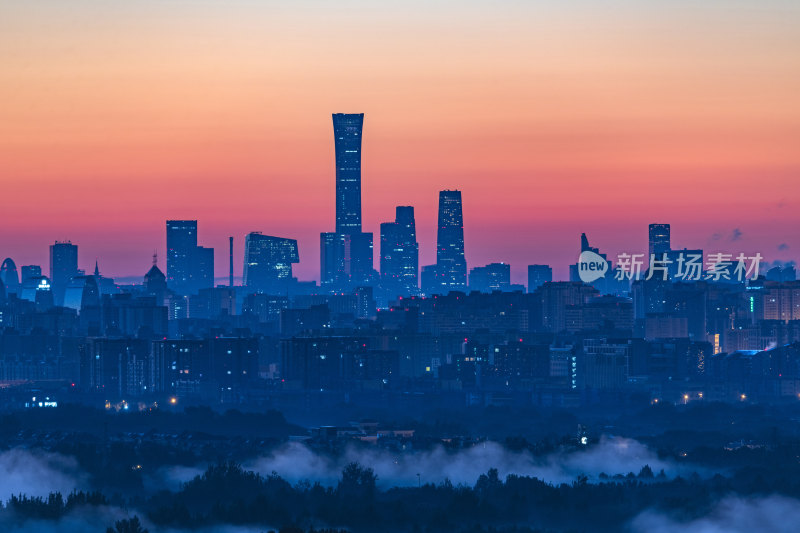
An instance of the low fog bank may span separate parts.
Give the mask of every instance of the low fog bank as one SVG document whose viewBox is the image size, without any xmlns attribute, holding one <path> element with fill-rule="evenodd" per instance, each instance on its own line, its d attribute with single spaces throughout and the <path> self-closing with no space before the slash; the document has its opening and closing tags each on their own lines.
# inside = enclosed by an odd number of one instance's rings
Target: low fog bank
<svg viewBox="0 0 800 533">
<path fill-rule="evenodd" d="M 632 521 L 630 529 L 634 533 L 674 533 L 688 531 L 695 533 L 792 533 L 797 531 L 800 523 L 800 501 L 780 496 L 768 496 L 770 497 L 754 498 L 729 497 L 720 501 L 707 516 L 689 521 L 682 521 L 659 512 L 647 511 L 639 515 Z"/>
<path fill-rule="evenodd" d="M 87 484 L 87 476 L 80 469 L 76 460 L 71 457 L 39 450 L 30 450 L 19 448 L 14 448 L 7 451 L 0 452 L 0 500 L 5 501 L 12 495 L 25 494 L 29 496 L 46 496 L 51 492 L 60 492 L 65 495 L 77 489 L 85 488 Z"/>
<path fill-rule="evenodd" d="M 481 474 L 485 474 L 491 468 L 496 468 L 501 478 L 508 475 L 531 476 L 553 484 L 570 483 L 582 475 L 594 482 L 601 481 L 600 473 L 609 475 L 637 473 L 647 464 L 657 475 L 662 468 L 668 477 L 690 474 L 694 470 L 659 458 L 655 452 L 636 440 L 616 437 L 603 437 L 599 443 L 580 449 L 566 449 L 543 456 L 536 456 L 527 451 L 513 452 L 494 442 L 485 442 L 469 448 L 450 452 L 440 445 L 430 450 L 399 453 L 383 449 L 352 445 L 337 457 L 313 450 L 301 443 L 287 443 L 269 454 L 243 463 L 244 468 L 267 476 L 274 472 L 291 483 L 307 480 L 329 486 L 336 485 L 345 466 L 353 461 L 373 469 L 378 477 L 378 485 L 383 489 L 395 486 L 415 486 L 419 483 L 441 483 L 448 479 L 454 484 L 473 485 Z M 150 484 L 176 489 L 183 483 L 204 472 L 205 468 L 170 467 L 159 472 Z"/>
<path fill-rule="evenodd" d="M 384 488 L 392 486 L 416 486 L 418 482 L 439 484 L 447 479 L 456 484 L 473 485 L 481 474 L 485 474 L 491 468 L 496 468 L 501 479 L 508 475 L 531 476 L 555 484 L 572 482 L 580 475 L 587 476 L 590 481 L 598 481 L 601 472 L 611 476 L 618 474 L 637 473 L 647 464 L 657 474 L 662 468 L 668 476 L 674 476 L 683 473 L 681 468 L 667 461 L 659 459 L 655 453 L 637 441 L 625 438 L 603 437 L 599 443 L 577 450 L 565 450 L 538 457 L 526 451 L 512 452 L 495 442 L 487 442 L 465 449 L 450 452 L 440 446 L 428 451 L 397 453 L 385 450 L 350 446 L 341 457 L 333 458 L 321 455 L 298 443 L 290 443 L 274 453 L 245 464 L 245 468 L 264 474 L 274 472 L 292 482 L 307 479 L 330 485 L 336 483 L 344 466 L 353 461 L 373 469 L 378 476 L 378 485 Z"/>
</svg>

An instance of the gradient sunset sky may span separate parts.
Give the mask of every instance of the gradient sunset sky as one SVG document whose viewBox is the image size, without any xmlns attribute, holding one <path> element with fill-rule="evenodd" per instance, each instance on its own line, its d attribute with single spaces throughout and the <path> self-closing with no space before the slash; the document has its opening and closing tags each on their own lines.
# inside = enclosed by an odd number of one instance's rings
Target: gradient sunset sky
<svg viewBox="0 0 800 533">
<path fill-rule="evenodd" d="M 216 247 L 217 276 L 227 275 L 227 236 L 236 237 L 236 275 L 241 275 L 244 235 L 251 231 L 299 239 L 301 263 L 294 271 L 300 279 L 319 279 L 319 232 L 334 229 L 334 157 L 331 112 L 365 112 L 362 183 L 364 230 L 375 232 L 377 268 L 379 222 L 392 220 L 395 205 L 415 205 L 422 265 L 435 261 L 436 204 L 440 188 L 462 189 L 468 266 L 510 261 L 515 281 L 524 281 L 525 264 L 549 263 L 561 279 L 578 256 L 581 231 L 605 253 L 646 252 L 648 222 L 671 222 L 673 246 L 761 254 L 770 260 L 795 260 L 800 252 L 800 3 L 796 0 L 643 0 L 409 1 L 168 1 L 4 0 L 0 6 L 0 257 L 48 268 L 48 245 L 57 239 L 79 244 L 80 268 L 92 269 L 97 257 L 106 276 L 142 276 L 148 269 L 155 249 L 164 269 L 165 219 L 198 218 L 201 245 Z"/>
</svg>

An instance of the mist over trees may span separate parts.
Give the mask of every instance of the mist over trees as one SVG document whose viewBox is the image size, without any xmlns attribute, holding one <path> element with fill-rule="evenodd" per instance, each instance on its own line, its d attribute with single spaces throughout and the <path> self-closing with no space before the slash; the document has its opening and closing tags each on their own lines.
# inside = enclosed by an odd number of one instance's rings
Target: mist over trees
<svg viewBox="0 0 800 533">
<path fill-rule="evenodd" d="M 261 528 L 248 530 L 291 532 L 351 531 L 355 532 L 390 531 L 452 532 L 617 531 L 635 522 L 644 513 L 651 524 L 655 516 L 688 521 L 709 515 L 720 502 L 731 496 L 763 498 L 776 492 L 788 498 L 800 498 L 800 482 L 793 472 L 781 472 L 777 464 L 763 471 L 740 471 L 730 478 L 718 474 L 706 479 L 697 474 L 669 479 L 663 472 L 656 473 L 646 464 L 637 472 L 605 477 L 603 482 L 591 484 L 586 476 L 578 476 L 572 483 L 550 484 L 534 477 L 511 475 L 501 478 L 496 469 L 490 469 L 471 485 L 444 482 L 379 490 L 374 470 L 354 462 L 346 465 L 336 486 L 326 486 L 306 479 L 293 485 L 276 474 L 262 476 L 232 462 L 213 465 L 175 492 L 160 491 L 145 498 L 126 498 L 124 494 L 109 497 L 99 492 L 52 493 L 45 497 L 11 496 L 0 510 L 0 524 L 7 531 L 24 530 L 25 523 L 53 524 L 53 532 L 64 517 L 86 515 L 91 508 L 124 507 L 130 515 L 109 525 L 106 533 L 139 533 L 163 531 L 203 530 L 234 526 Z"/>
</svg>

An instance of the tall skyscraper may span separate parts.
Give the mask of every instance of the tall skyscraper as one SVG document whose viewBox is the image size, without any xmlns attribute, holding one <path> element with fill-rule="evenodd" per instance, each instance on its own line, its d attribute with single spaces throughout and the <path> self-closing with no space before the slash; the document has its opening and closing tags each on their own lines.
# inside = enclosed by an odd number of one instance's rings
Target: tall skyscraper
<svg viewBox="0 0 800 533">
<path fill-rule="evenodd" d="M 670 224 L 663 224 L 655 223 L 649 225 L 649 257 L 655 254 L 657 258 L 660 258 L 663 253 L 669 252 L 671 248 L 670 239 Z"/>
<path fill-rule="evenodd" d="M 415 227 L 414 208 L 410 206 L 397 206 L 395 222 L 381 223 L 380 267 L 381 271 L 381 282 L 383 287 L 390 297 L 401 295 L 417 294 L 418 289 L 419 253 Z"/>
<path fill-rule="evenodd" d="M 72 278 L 78 275 L 78 247 L 68 241 L 62 242 L 56 241 L 50 248 L 50 277 L 52 290 L 55 305 L 63 305 L 65 291 Z"/>
<path fill-rule="evenodd" d="M 547 265 L 528 265 L 528 292 L 532 293 L 546 282 L 552 282 L 552 268 Z"/>
<path fill-rule="evenodd" d="M 269 236 L 255 232 L 247 235 L 245 239 L 244 278 L 244 285 L 254 292 L 280 295 L 286 292 L 293 278 L 292 273 L 292 264 L 299 262 L 298 247 L 296 240 Z"/>
<path fill-rule="evenodd" d="M 362 133 L 364 114 L 353 114 L 335 113 L 333 117 L 335 144 L 336 174 L 336 233 L 345 234 L 357 233 L 361 232 L 361 158 Z"/>
<path fill-rule="evenodd" d="M 462 202 L 462 196 L 460 190 L 440 190 L 438 217 L 437 248 L 437 273 L 441 288 L 445 293 L 451 290 L 462 290 L 466 288 L 467 282 L 467 268 L 465 259 Z"/>
<path fill-rule="evenodd" d="M 192 274 L 193 262 L 197 246 L 197 220 L 168 220 L 166 224 L 167 256 L 167 269 L 166 273 L 168 287 L 179 294 L 185 295 L 192 292 Z"/>
<path fill-rule="evenodd" d="M 335 290 L 349 290 L 372 282 L 373 274 L 373 234 L 362 232 L 361 215 L 361 142 L 364 114 L 332 114 L 334 130 L 336 170 L 336 231 L 332 233 L 322 233 L 320 237 L 321 284 Z"/>
</svg>

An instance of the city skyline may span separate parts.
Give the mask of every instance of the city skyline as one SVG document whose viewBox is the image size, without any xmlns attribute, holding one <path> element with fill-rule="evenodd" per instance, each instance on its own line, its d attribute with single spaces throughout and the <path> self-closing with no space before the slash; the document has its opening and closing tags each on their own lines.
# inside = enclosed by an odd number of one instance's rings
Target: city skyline
<svg viewBox="0 0 800 533">
<path fill-rule="evenodd" d="M 0 7 L 0 531 L 143 533 L 369 533 L 678 532 L 698 530 L 785 533 L 800 516 L 800 102 L 800 0 L 401 0 L 227 0 L 1 0 Z"/>
<path fill-rule="evenodd" d="M 54 2 L 45 10 L 22 4 L 3 7 L 0 42 L 11 67 L 0 74 L 0 158 L 3 180 L 3 211 L 13 230 L 0 234 L 0 250 L 19 264 L 47 265 L 47 246 L 60 239 L 81 245 L 81 269 L 91 270 L 96 257 L 107 275 L 138 278 L 149 268 L 153 251 L 166 258 L 162 227 L 165 219 L 196 219 L 204 229 L 204 245 L 225 251 L 229 235 L 236 236 L 235 271 L 241 278 L 244 236 L 254 230 L 299 240 L 300 261 L 295 270 L 300 279 L 319 279 L 319 232 L 330 230 L 335 216 L 330 112 L 359 111 L 370 116 L 363 145 L 363 230 L 376 234 L 398 205 L 415 206 L 421 266 L 435 262 L 436 192 L 447 188 L 463 190 L 467 263 L 473 267 L 499 261 L 512 264 L 512 282 L 524 282 L 527 264 L 553 264 L 555 279 L 565 279 L 575 254 L 571 244 L 583 232 L 606 253 L 647 250 L 647 225 L 659 220 L 671 224 L 675 246 L 762 253 L 768 260 L 793 260 L 800 248 L 797 177 L 800 159 L 796 149 L 800 111 L 796 103 L 798 8 L 788 1 L 770 0 L 755 10 L 742 3 L 709 1 L 677 6 L 636 6 L 628 2 L 581 2 L 581 12 L 547 3 L 537 6 L 516 5 L 488 14 L 476 4 L 408 5 L 373 11 L 358 2 L 335 7 L 273 9 L 242 2 L 230 2 L 228 18 L 211 6 L 93 6 L 91 2 L 73 2 L 68 10 Z M 425 13 L 412 36 L 397 30 L 399 23 Z M 25 39 L 34 26 L 50 30 L 34 43 Z M 228 267 L 217 260 L 216 279 L 225 279 Z M 625 16 L 612 16 L 613 7 L 624 7 Z M 148 46 L 139 47 L 141 33 L 148 36 Z"/>
</svg>

